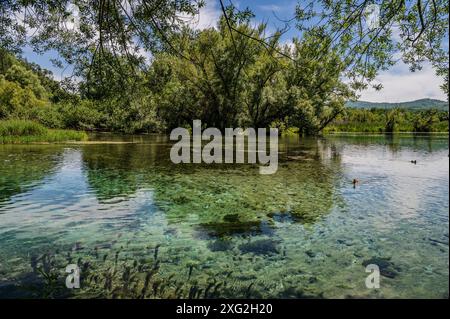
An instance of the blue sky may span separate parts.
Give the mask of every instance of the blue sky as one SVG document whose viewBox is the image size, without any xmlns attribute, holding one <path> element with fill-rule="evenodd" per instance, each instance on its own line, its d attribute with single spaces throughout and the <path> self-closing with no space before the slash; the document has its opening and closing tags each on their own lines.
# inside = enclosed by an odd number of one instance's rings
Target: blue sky
<svg viewBox="0 0 450 319">
<path fill-rule="evenodd" d="M 361 93 L 361 100 L 377 102 L 396 102 L 409 101 L 422 98 L 433 98 L 446 100 L 446 97 L 439 87 L 442 83 L 442 79 L 438 78 L 429 64 L 425 64 L 423 70 L 413 73 L 409 72 L 408 66 L 400 62 L 388 71 L 381 72 L 377 78 L 379 82 L 383 83 L 384 88 L 380 91 L 369 89 Z M 269 30 L 274 30 L 278 27 L 284 27 L 285 23 L 279 20 L 289 20 L 294 17 L 297 0 L 231 0 L 234 5 L 241 9 L 248 7 L 255 13 L 255 22 L 266 22 Z M 215 25 L 221 13 L 220 8 L 219 0 L 206 0 L 207 5 L 201 11 L 199 16 L 194 23 L 194 27 L 201 29 Z M 24 56 L 30 61 L 35 62 L 52 71 L 56 79 L 60 79 L 71 75 L 71 67 L 64 70 L 56 68 L 51 64 L 50 59 L 56 55 L 53 51 L 42 56 L 33 53 L 29 48 L 24 49 Z M 295 20 L 290 24 L 290 28 L 283 36 L 282 40 L 288 42 L 291 38 L 296 36 L 298 32 L 295 27 Z M 224 0 L 224 4 L 230 4 L 229 0 Z"/>
</svg>

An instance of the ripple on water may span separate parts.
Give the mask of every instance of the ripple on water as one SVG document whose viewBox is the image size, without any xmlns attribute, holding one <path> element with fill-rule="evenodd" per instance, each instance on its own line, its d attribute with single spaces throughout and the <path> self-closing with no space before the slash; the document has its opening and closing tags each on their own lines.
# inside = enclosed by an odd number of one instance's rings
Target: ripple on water
<svg viewBox="0 0 450 319">
<path fill-rule="evenodd" d="M 132 267 L 142 278 L 142 286 L 149 266 L 158 267 L 161 290 L 148 297 L 162 297 L 178 284 L 197 282 L 204 294 L 216 292 L 218 297 L 371 297 L 441 297 L 448 293 L 448 141 L 430 139 L 423 143 L 420 138 L 387 139 L 383 137 L 358 138 L 344 137 L 280 141 L 283 157 L 277 175 L 259 176 L 258 167 L 249 165 L 227 167 L 170 165 L 166 157 L 171 146 L 148 137 L 144 145 L 87 145 L 68 148 L 40 146 L 0 148 L 0 254 L 0 296 L 6 292 L 1 287 L 14 281 L 24 283 L 42 283 L 32 268 L 30 256 L 36 256 L 38 265 L 51 260 L 62 268 L 70 261 L 89 265 L 94 273 L 108 274 L 108 270 L 119 269 L 114 284 L 122 287 L 127 267 Z M 367 263 L 379 263 L 385 285 L 379 292 L 368 291 L 364 285 Z M 179 290 L 180 296 L 189 297 L 193 292 L 186 287 Z M 351 182 L 356 178 L 361 181 L 355 188 Z M 417 166 L 410 163 L 411 158 L 417 160 Z M 112 296 L 101 288 L 106 297 Z"/>
</svg>

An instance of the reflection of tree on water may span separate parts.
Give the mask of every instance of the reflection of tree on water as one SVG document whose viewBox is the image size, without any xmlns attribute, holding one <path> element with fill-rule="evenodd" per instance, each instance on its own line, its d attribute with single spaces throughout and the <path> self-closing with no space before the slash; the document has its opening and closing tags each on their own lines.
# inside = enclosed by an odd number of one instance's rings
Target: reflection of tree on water
<svg viewBox="0 0 450 319">
<path fill-rule="evenodd" d="M 433 147 L 435 147 L 434 141 L 430 135 L 426 136 L 414 135 L 413 144 L 414 142 L 414 147 L 417 148 L 425 149 L 425 146 L 428 152 L 433 152 Z M 448 138 L 448 135 L 445 137 Z"/>
<path fill-rule="evenodd" d="M 63 147 L 54 146 L 32 145 L 0 145 L 0 204 L 7 201 L 13 196 L 26 192 L 39 185 L 46 176 L 50 175 L 55 168 L 59 157 L 63 151 Z"/>
<path fill-rule="evenodd" d="M 385 145 L 392 154 L 396 154 L 403 149 L 409 149 L 415 151 L 419 151 L 436 152 L 444 149 L 448 149 L 448 134 L 429 134 L 425 135 L 417 134 L 391 134 L 357 135 L 349 136 L 351 135 L 340 136 L 338 135 L 331 135 L 326 137 L 327 140 L 339 146 L 347 145 L 348 146 L 363 146 L 367 147 L 377 145 Z"/>
<path fill-rule="evenodd" d="M 83 160 L 87 173 L 87 178 L 99 201 L 112 199 L 132 195 L 147 182 L 143 176 L 151 172 L 165 153 L 164 148 L 161 144 L 104 144 L 102 145 L 92 145 L 86 146 L 83 150 Z"/>
<path fill-rule="evenodd" d="M 334 273 L 336 262 L 326 262 L 321 268 L 321 254 L 316 251 L 330 251 L 336 248 L 360 253 L 366 242 L 359 245 L 357 233 L 351 224 L 343 228 L 356 242 L 347 241 L 344 235 L 337 233 L 316 241 L 320 237 L 310 237 L 316 230 L 321 234 L 322 226 L 303 233 L 295 222 L 312 223 L 329 212 L 339 199 L 335 185 L 342 185 L 341 155 L 358 152 L 358 143 L 328 138 L 294 140 L 286 146 L 282 139 L 279 172 L 272 176 L 259 176 L 258 166 L 244 165 L 202 165 L 173 165 L 167 161 L 170 145 L 89 145 L 77 148 L 78 154 L 82 154 L 84 165 L 76 165 L 75 170 L 83 169 L 83 177 L 88 175 L 94 194 L 106 202 L 127 195 L 120 204 L 98 205 L 94 196 L 87 196 L 91 200 L 71 211 L 64 207 L 64 214 L 79 216 L 90 225 L 96 220 L 104 217 L 117 222 L 122 215 L 130 214 L 129 220 L 136 220 L 136 212 L 147 210 L 147 205 L 134 205 L 134 192 L 155 194 L 156 198 L 150 196 L 141 198 L 146 202 L 157 203 L 167 214 L 159 213 L 161 224 L 149 214 L 142 214 L 151 226 L 128 232 L 127 222 L 118 222 L 121 234 L 114 238 L 115 229 L 97 231 L 98 237 L 89 231 L 89 242 L 78 245 L 50 240 L 51 251 L 64 266 L 75 261 L 89 272 L 80 295 L 112 298 L 119 297 L 141 296 L 146 283 L 148 272 L 152 272 L 149 289 L 145 294 L 146 298 L 210 297 L 301 297 L 303 292 L 315 296 L 326 290 L 323 282 L 340 283 L 342 279 L 329 276 L 316 278 L 315 271 L 326 269 Z M 13 263 L 19 264 L 31 256 L 31 264 L 26 267 L 27 274 L 11 283 L 28 284 L 33 278 L 28 276 L 37 260 L 31 255 Z M 193 235 L 211 234 L 215 237 L 203 241 L 184 232 L 185 227 L 200 230 Z M 66 179 L 55 179 L 55 186 L 67 186 L 67 179 L 74 177 L 73 172 L 61 170 Z M 45 290 L 43 278 L 38 272 L 34 277 L 39 294 Z M 38 267 L 49 261 L 44 250 L 39 249 Z M 0 274 L 9 274 L 9 268 L 19 273 L 18 268 L 4 263 Z M 153 273 L 153 261 L 161 260 L 161 273 Z M 0 285 L 0 295 L 13 295 L 7 285 Z M 261 231 L 263 236 L 228 236 L 232 234 L 250 234 Z M 324 294 L 334 296 L 338 293 L 344 293 L 347 288 L 341 288 Z M 346 214 L 346 222 L 358 215 Z M 90 245 L 93 238 L 99 238 L 99 244 Z M 282 287 L 276 283 L 289 277 Z M 386 153 L 387 145 L 376 149 Z M 333 245 L 336 238 L 343 242 Z M 59 253 L 54 251 L 63 243 Z M 167 228 L 166 215 L 171 223 Z M 83 187 L 83 195 L 90 191 Z M 65 267 L 55 267 L 63 272 Z M 118 183 L 111 188 L 110 183 Z"/>
</svg>

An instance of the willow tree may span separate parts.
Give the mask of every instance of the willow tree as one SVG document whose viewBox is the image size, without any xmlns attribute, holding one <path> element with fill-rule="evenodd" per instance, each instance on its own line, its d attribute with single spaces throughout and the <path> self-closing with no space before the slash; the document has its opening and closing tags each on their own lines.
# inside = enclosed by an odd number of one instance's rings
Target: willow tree
<svg viewBox="0 0 450 319">
<path fill-rule="evenodd" d="M 297 25 L 299 30 L 304 33 L 320 31 L 328 36 L 322 40 L 324 44 L 323 49 L 316 59 L 327 56 L 331 52 L 337 52 L 343 59 L 344 75 L 352 81 L 355 88 L 364 89 L 370 84 L 380 90 L 383 84 L 374 82 L 378 71 L 387 69 L 401 59 L 410 66 L 412 71 L 419 70 L 425 61 L 429 61 L 435 69 L 437 74 L 443 78 L 444 82 L 442 88 L 448 95 L 448 78 L 449 60 L 448 47 L 444 42 L 448 42 L 449 22 L 449 0 L 331 0 L 307 1 L 300 0 L 296 11 Z"/>
<path fill-rule="evenodd" d="M 201 31 L 186 30 L 175 42 L 182 56 L 172 55 L 164 52 L 156 55 L 149 73 L 149 82 L 159 99 L 160 112 L 170 127 L 186 124 L 197 118 L 202 120 L 203 124 L 221 129 L 228 127 L 246 126 L 265 127 L 278 117 L 284 106 L 281 95 L 285 90 L 282 74 L 287 62 L 274 59 L 269 51 L 251 38 L 237 33 L 229 33 L 229 24 L 243 33 L 250 34 L 256 38 L 263 38 L 267 27 L 263 24 L 255 28 L 250 27 L 250 16 L 246 14 L 234 14 L 232 8 L 228 9 L 228 19 L 222 16 L 216 27 Z M 274 48 L 278 46 L 279 35 L 275 34 L 272 40 Z"/>
<path fill-rule="evenodd" d="M 341 58 L 336 54 L 329 55 L 328 59 L 313 60 L 321 46 L 312 36 L 302 41 L 296 40 L 292 50 L 280 44 L 281 33 L 277 32 L 268 38 L 265 25 L 251 26 L 248 14 L 239 14 L 230 6 L 221 18 L 216 28 L 199 31 L 186 30 L 176 43 L 181 50 L 182 57 L 164 53 L 156 55 L 148 75 L 150 87 L 157 98 L 159 113 L 169 128 L 191 124 L 193 119 L 201 119 L 204 124 L 222 129 L 229 127 L 267 127 L 276 122 L 299 127 L 301 132 L 308 134 L 317 134 L 342 111 L 346 100 L 352 96 L 352 91 L 341 80 Z"/>
<path fill-rule="evenodd" d="M 128 58 L 128 63 L 136 65 L 144 62 L 145 53 L 163 47 L 175 50 L 171 45 L 170 37 L 173 32 L 178 30 L 187 16 L 195 15 L 203 5 L 203 0 L 163 0 L 159 1 L 143 0 L 33 0 L 26 1 L 13 0 L 2 0 L 0 4 L 0 49 L 7 50 L 11 52 L 20 52 L 25 45 L 29 45 L 37 52 L 44 52 L 50 50 L 56 50 L 62 60 L 53 61 L 61 66 L 63 61 L 75 66 L 77 71 L 92 65 L 96 59 L 102 59 L 124 57 Z"/>
<path fill-rule="evenodd" d="M 9 67 L 3 71 L 0 71 L 0 119 L 16 118 L 29 119 L 33 111 L 40 109 L 49 104 L 49 98 L 51 94 L 42 84 L 38 75 L 25 67 L 27 65 L 11 57 L 8 60 Z"/>
<path fill-rule="evenodd" d="M 330 51 L 327 56 L 320 59 L 315 58 L 323 48 L 324 43 L 317 41 L 318 34 L 305 37 L 301 40 L 294 39 L 293 48 L 289 50 L 292 57 L 291 66 L 285 70 L 286 76 L 288 96 L 288 104 L 292 109 L 289 124 L 298 128 L 300 134 L 314 135 L 320 132 L 340 114 L 343 112 L 346 101 L 354 97 L 354 92 L 342 79 L 342 58 L 335 52 Z M 322 34 L 321 37 L 326 39 L 326 35 Z"/>
</svg>

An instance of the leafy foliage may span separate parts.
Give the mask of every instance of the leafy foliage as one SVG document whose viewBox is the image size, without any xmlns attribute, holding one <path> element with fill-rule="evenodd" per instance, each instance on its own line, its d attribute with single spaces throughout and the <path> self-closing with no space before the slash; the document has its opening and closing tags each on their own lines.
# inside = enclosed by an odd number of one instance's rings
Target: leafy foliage
<svg viewBox="0 0 450 319">
<path fill-rule="evenodd" d="M 18 83 L 9 81 L 2 75 L 0 75 L 0 118 L 29 118 L 30 116 L 29 110 L 45 106 L 48 101 L 40 98 L 36 96 L 31 86 L 22 86 Z"/>
<path fill-rule="evenodd" d="M 294 131 L 304 134 L 318 134 L 345 115 L 345 102 L 356 98 L 356 93 L 374 80 L 378 71 L 388 68 L 399 54 L 415 71 L 426 58 L 431 61 L 438 73 L 444 77 L 448 66 L 448 55 L 442 44 L 448 25 L 448 2 L 437 0 L 425 4 L 420 1 L 378 1 L 380 16 L 377 27 L 368 24 L 367 10 L 374 3 L 365 0 L 304 2 L 300 0 L 296 14 L 300 33 L 291 47 L 280 44 L 281 31 L 269 35 L 265 23 L 254 27 L 250 23 L 253 16 L 250 10 L 240 11 L 232 6 L 226 8 L 221 0 L 222 15 L 216 27 L 200 31 L 192 29 L 184 23 L 186 18 L 196 15 L 205 2 L 192 0 L 138 1 L 102 0 L 42 0 L 24 1 L 4 0 L 0 8 L 0 119 L 31 119 L 51 128 L 118 131 L 129 133 L 159 132 L 181 126 L 189 127 L 194 119 L 200 119 L 205 125 L 223 129 L 227 127 L 278 127 L 285 131 Z M 37 53 L 55 49 L 64 61 L 74 66 L 77 82 L 57 83 L 49 72 L 32 63 L 13 57 L 25 44 L 31 45 Z M 399 129 L 402 113 L 395 109 L 381 119 L 373 114 L 363 115 L 379 122 L 383 131 L 395 131 Z M 415 120 L 414 130 L 434 130 L 435 116 L 425 115 Z M 58 66 L 62 61 L 52 61 Z"/>
<path fill-rule="evenodd" d="M 375 132 L 379 133 L 384 132 L 449 132 L 448 112 L 434 109 L 423 111 L 410 110 L 401 108 L 391 110 L 379 109 L 375 108 L 371 109 L 357 109 L 347 108 L 344 112 L 337 117 L 325 130 L 327 132 Z"/>
<path fill-rule="evenodd" d="M 325 34 L 324 49 L 317 58 L 324 57 L 330 52 L 337 52 L 342 57 L 347 76 L 352 79 L 354 88 L 364 88 L 375 79 L 378 71 L 387 69 L 395 63 L 399 57 L 406 63 L 410 65 L 412 71 L 419 70 L 424 61 L 430 61 L 438 74 L 444 78 L 445 82 L 442 88 L 448 95 L 448 77 L 449 59 L 448 52 L 443 43 L 448 40 L 449 16 L 449 2 L 445 0 L 422 1 L 418 0 L 351 0 L 347 1 L 335 0 L 310 1 L 299 1 L 296 12 L 298 29 L 307 34 Z M 375 87 L 379 89 L 383 86 L 379 82 Z"/>
<path fill-rule="evenodd" d="M 27 1 L 3 0 L 0 7 L 0 48 L 18 53 L 25 44 L 29 44 L 38 52 L 43 52 L 51 49 L 56 50 L 64 61 L 75 66 L 78 71 L 83 72 L 86 67 L 91 65 L 97 60 L 104 60 L 106 52 L 112 53 L 113 58 L 109 63 L 113 63 L 121 57 L 126 57 L 129 63 L 135 65 L 142 64 L 143 60 L 142 50 L 152 50 L 163 47 L 170 47 L 170 34 L 178 30 L 183 21 L 183 17 L 195 14 L 204 5 L 202 0 L 164 0 L 160 1 L 140 0 L 31 0 Z M 62 61 L 55 60 L 54 63 L 61 65 Z"/>
<path fill-rule="evenodd" d="M 243 126 L 266 127 L 277 121 L 300 127 L 302 132 L 312 135 L 322 130 L 343 108 L 345 100 L 354 95 L 340 79 L 339 57 L 331 54 L 327 60 L 305 62 L 319 49 L 312 36 L 308 41 L 301 43 L 297 41 L 293 49 L 279 45 L 280 33 L 274 34 L 268 47 L 255 40 L 262 40 L 266 32 L 266 25 L 262 24 L 252 29 L 247 15 L 235 14 L 232 8 L 228 8 L 227 21 L 223 16 L 216 29 L 211 28 L 197 33 L 187 29 L 178 40 L 183 49 L 181 57 L 163 53 L 156 55 L 149 72 L 148 79 L 158 107 L 158 113 L 169 128 L 189 125 L 193 119 L 201 119 L 205 125 L 220 128 Z M 293 58 L 274 58 L 273 53 L 281 50 Z M 236 32 L 229 32 L 229 23 Z"/>
</svg>

